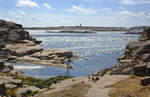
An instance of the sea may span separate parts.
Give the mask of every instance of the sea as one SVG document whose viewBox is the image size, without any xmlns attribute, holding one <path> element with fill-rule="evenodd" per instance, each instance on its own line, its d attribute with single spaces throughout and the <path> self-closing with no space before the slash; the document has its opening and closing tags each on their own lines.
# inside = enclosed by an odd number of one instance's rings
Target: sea
<svg viewBox="0 0 150 97">
<path fill-rule="evenodd" d="M 56 33 L 52 31 L 51 32 L 53 33 L 47 33 L 47 31 L 43 30 L 28 30 L 31 35 L 38 40 L 42 41 L 41 45 L 40 43 L 39 45 L 43 47 L 45 50 L 54 49 L 65 49 L 71 51 L 77 55 L 81 57 L 85 57 L 83 58 L 87 60 L 79 59 L 74 60 L 69 64 L 74 68 L 69 70 L 61 68 L 50 66 L 45 66 L 37 64 L 24 63 L 22 62 L 12 63 L 16 69 L 18 69 L 24 73 L 25 75 L 34 77 L 39 78 L 47 78 L 55 76 L 64 75 L 68 75 L 76 77 L 86 76 L 99 71 L 103 69 L 108 68 L 116 64 L 118 64 L 117 58 L 118 58 L 123 55 L 123 53 L 127 44 L 131 41 L 138 40 L 136 39 L 140 36 L 139 35 L 133 34 L 123 34 L 126 32 L 118 32 L 112 31 L 114 32 L 109 31 L 92 33 Z"/>
</svg>

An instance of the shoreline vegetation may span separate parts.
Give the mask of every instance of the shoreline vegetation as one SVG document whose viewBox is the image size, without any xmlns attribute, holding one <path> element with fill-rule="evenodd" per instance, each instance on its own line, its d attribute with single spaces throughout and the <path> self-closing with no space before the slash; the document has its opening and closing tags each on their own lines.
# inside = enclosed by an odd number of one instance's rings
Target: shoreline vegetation
<svg viewBox="0 0 150 97">
<path fill-rule="evenodd" d="M 30 36 L 28 32 L 23 29 L 22 25 L 11 22 L 7 22 L 3 20 L 0 20 L 0 54 L 1 52 L 0 61 L 0 96 L 21 97 L 55 97 L 53 96 L 60 97 L 148 97 L 150 94 L 150 49 L 150 27 L 145 28 L 141 35 L 137 41 L 132 41 L 127 45 L 124 53 L 122 57 L 118 58 L 119 64 L 114 65 L 113 67 L 107 68 L 98 72 L 92 74 L 85 77 L 72 77 L 67 75 L 48 78 L 46 79 L 41 79 L 30 77 L 24 75 L 19 71 L 14 68 L 11 64 L 6 64 L 5 62 L 12 60 L 18 61 L 22 60 L 23 61 L 33 61 L 37 62 L 45 60 L 51 60 L 53 64 L 58 62 L 59 64 L 71 61 L 74 57 L 79 58 L 78 56 L 69 51 L 59 50 L 50 50 L 46 51 L 42 48 L 38 46 L 40 42 Z"/>
</svg>

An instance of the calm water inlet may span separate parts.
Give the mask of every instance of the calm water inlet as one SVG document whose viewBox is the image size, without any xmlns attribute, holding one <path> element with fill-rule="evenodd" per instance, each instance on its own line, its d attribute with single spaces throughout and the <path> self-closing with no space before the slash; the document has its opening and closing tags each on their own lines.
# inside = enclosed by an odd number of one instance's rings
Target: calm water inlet
<svg viewBox="0 0 150 97">
<path fill-rule="evenodd" d="M 37 39 L 37 40 L 41 40 L 43 42 L 39 45 L 41 46 L 45 49 L 66 49 L 71 51 L 78 55 L 87 59 L 88 60 L 74 60 L 71 64 L 71 65 L 73 68 L 73 70 L 69 70 L 69 75 L 74 76 L 85 76 L 98 71 L 107 67 L 113 66 L 113 65 L 117 64 L 117 60 L 116 59 L 120 57 L 123 53 L 125 47 L 130 41 L 135 40 L 137 39 L 139 35 L 131 35 L 123 34 L 123 32 L 98 32 L 93 34 L 89 33 L 45 33 L 45 31 L 41 31 L 43 30 L 39 31 L 29 31 L 31 35 Z M 18 69 L 25 73 L 26 75 L 36 77 L 43 78 L 52 77 L 50 76 L 65 75 L 66 73 L 66 69 L 58 68 L 50 66 L 44 66 L 35 64 L 21 63 L 14 63 L 13 65 Z"/>
</svg>

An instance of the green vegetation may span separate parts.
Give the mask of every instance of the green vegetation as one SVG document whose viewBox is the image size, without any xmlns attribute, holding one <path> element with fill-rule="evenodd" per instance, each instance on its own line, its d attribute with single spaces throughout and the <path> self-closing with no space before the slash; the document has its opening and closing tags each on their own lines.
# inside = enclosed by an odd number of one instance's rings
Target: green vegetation
<svg viewBox="0 0 150 97">
<path fill-rule="evenodd" d="M 31 97 L 35 96 L 38 92 L 39 91 L 32 91 L 31 93 L 27 95 L 27 97 Z"/>
<path fill-rule="evenodd" d="M 101 71 L 99 72 L 101 72 L 101 76 L 103 76 L 109 71 L 111 70 L 109 69 L 105 68 L 107 69 L 105 69 Z"/>
<path fill-rule="evenodd" d="M 21 76 L 18 76 L 17 79 L 19 79 L 23 80 L 25 84 L 38 87 L 41 88 L 48 88 L 55 82 L 61 81 L 66 79 L 73 78 L 70 76 L 65 76 L 67 75 L 63 76 L 59 76 L 46 79 L 39 79 L 31 77 L 29 77 L 23 76 L 25 77 Z"/>
<path fill-rule="evenodd" d="M 38 87 L 42 89 L 43 88 L 50 88 L 51 85 L 55 82 L 61 81 L 66 79 L 73 78 L 73 77 L 68 75 L 60 76 L 53 77 L 46 79 L 41 79 L 32 77 L 24 76 L 17 76 L 13 74 L 9 73 L 5 74 L 8 76 L 15 77 L 17 79 L 23 80 L 24 83 L 30 86 L 34 86 Z"/>
</svg>

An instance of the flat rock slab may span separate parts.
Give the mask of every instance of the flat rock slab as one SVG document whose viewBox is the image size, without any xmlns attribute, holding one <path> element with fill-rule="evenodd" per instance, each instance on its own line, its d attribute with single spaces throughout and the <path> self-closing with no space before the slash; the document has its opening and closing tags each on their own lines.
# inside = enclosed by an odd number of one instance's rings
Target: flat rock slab
<svg viewBox="0 0 150 97">
<path fill-rule="evenodd" d="M 26 88 L 20 88 L 18 89 L 17 89 L 16 93 L 17 97 L 27 97 L 28 94 L 31 93 L 31 90 Z"/>
<path fill-rule="evenodd" d="M 6 47 L 7 48 L 11 50 L 12 54 L 12 55 L 17 56 L 31 55 L 31 54 L 44 50 L 39 46 L 28 46 L 31 44 L 27 43 L 23 44 L 25 43 L 19 43 L 17 44 L 7 44 Z"/>
<path fill-rule="evenodd" d="M 28 89 L 32 91 L 40 91 L 41 89 L 37 87 L 33 86 L 28 86 L 30 87 L 25 87 Z"/>
<path fill-rule="evenodd" d="M 20 87 L 22 87 L 23 83 L 23 81 L 18 79 L 14 79 L 13 77 L 1 76 L 0 77 L 0 81 L 2 81 L 6 83 L 7 84 L 12 84 L 16 85 Z"/>
<path fill-rule="evenodd" d="M 90 82 L 88 77 L 78 77 L 70 79 L 65 80 L 60 82 L 61 83 L 53 84 L 51 87 L 52 89 L 39 94 L 34 97 L 39 97 L 43 96 L 44 97 L 48 97 L 48 95 L 50 95 L 54 93 L 59 93 L 59 92 L 64 90 L 66 89 L 70 89 L 70 87 L 79 83 L 84 83 L 91 86 L 91 87 L 88 91 L 88 93 L 83 97 L 110 97 L 108 96 L 109 92 L 113 89 L 110 87 L 109 89 L 108 86 L 111 86 L 113 84 L 117 83 L 117 82 L 128 78 L 130 76 L 122 75 L 105 75 L 104 77 L 95 82 L 94 83 L 91 79 Z"/>
<path fill-rule="evenodd" d="M 34 57 L 26 56 L 22 56 L 24 57 L 19 57 L 15 59 L 18 61 L 27 61 L 31 62 L 35 61 L 38 62 L 42 60 L 39 59 Z"/>
<path fill-rule="evenodd" d="M 109 97 L 109 92 L 114 88 L 110 87 L 108 89 L 108 86 L 110 86 L 118 82 L 119 81 L 123 80 L 128 78 L 130 76 L 124 75 L 106 75 L 101 79 L 99 80 L 95 83 L 93 83 L 92 88 L 89 89 L 88 94 L 84 97 Z"/>
<path fill-rule="evenodd" d="M 6 84 L 6 88 L 9 89 L 13 89 L 17 88 L 17 85 L 11 84 Z"/>
<path fill-rule="evenodd" d="M 14 84 L 20 87 L 23 86 L 23 81 L 18 79 L 14 79 L 9 82 L 10 83 Z"/>
</svg>

